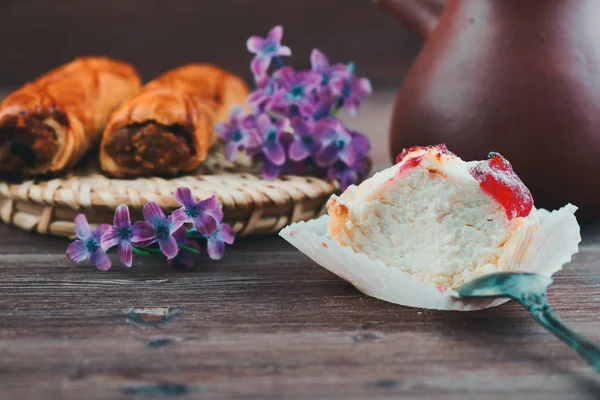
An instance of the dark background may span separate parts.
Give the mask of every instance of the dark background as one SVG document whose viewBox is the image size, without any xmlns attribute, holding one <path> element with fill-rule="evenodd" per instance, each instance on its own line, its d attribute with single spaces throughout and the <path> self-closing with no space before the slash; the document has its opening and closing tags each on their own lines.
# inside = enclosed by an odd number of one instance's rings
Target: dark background
<svg viewBox="0 0 600 400">
<path fill-rule="evenodd" d="M 284 43 L 292 48 L 294 54 L 291 59 L 294 66 L 305 67 L 309 65 L 310 50 L 315 47 L 324 51 L 333 62 L 356 61 L 359 75 L 369 76 L 375 86 L 397 86 L 413 60 L 420 46 L 419 39 L 368 0 L 102 0 L 0 0 L 0 86 L 9 87 L 19 85 L 56 66 L 82 55 L 108 55 L 134 64 L 146 81 L 166 70 L 187 62 L 212 62 L 250 79 L 248 64 L 251 58 L 245 47 L 246 38 L 254 33 L 264 37 L 271 26 L 281 24 L 285 27 Z"/>
</svg>

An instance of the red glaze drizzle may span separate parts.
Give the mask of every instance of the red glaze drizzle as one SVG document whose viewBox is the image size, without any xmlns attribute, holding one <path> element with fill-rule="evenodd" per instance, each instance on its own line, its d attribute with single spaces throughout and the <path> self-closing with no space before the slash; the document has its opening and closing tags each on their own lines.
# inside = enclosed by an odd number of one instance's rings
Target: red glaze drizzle
<svg viewBox="0 0 600 400">
<path fill-rule="evenodd" d="M 488 160 L 481 161 L 469 169 L 470 174 L 479 182 L 481 189 L 491 195 L 504 209 L 509 220 L 518 217 L 526 217 L 530 213 L 533 206 L 533 199 L 530 192 L 513 170 L 511 164 L 502 156 L 498 153 L 492 151 L 488 156 Z"/>
</svg>

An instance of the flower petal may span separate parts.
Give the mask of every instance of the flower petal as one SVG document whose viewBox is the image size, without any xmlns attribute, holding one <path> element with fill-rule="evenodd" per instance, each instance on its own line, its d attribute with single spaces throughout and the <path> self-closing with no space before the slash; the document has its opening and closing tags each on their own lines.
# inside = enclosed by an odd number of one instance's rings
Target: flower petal
<svg viewBox="0 0 600 400">
<path fill-rule="evenodd" d="M 204 235 L 209 235 L 213 234 L 216 230 L 218 225 L 216 219 L 210 214 L 205 212 L 198 216 L 193 219 L 193 225 L 195 229 L 199 232 Z"/>
<path fill-rule="evenodd" d="M 228 142 L 225 146 L 224 151 L 224 155 L 226 159 L 226 160 L 231 161 L 235 160 L 237 157 L 240 147 L 239 143 L 233 142 Z"/>
<path fill-rule="evenodd" d="M 212 196 L 198 202 L 198 206 L 201 210 L 206 211 L 211 211 L 214 209 L 219 207 L 219 204 L 216 195 L 212 195 Z"/>
<path fill-rule="evenodd" d="M 272 43 L 279 45 L 282 39 L 283 35 L 283 28 L 281 25 L 277 25 L 272 28 L 271 29 L 267 35 L 266 40 L 267 42 Z"/>
<path fill-rule="evenodd" d="M 178 243 L 183 243 L 187 238 L 187 229 L 183 226 L 181 226 L 181 227 L 173 232 L 172 235 Z"/>
<path fill-rule="evenodd" d="M 279 166 L 284 165 L 286 158 L 284 147 L 280 143 L 276 142 L 265 142 L 263 147 L 263 151 L 266 158 L 273 164 Z"/>
<path fill-rule="evenodd" d="M 182 227 L 184 223 L 179 221 L 173 221 L 173 218 L 171 214 L 166 220 L 168 225 L 169 225 L 169 230 L 171 234 L 178 230 Z"/>
<path fill-rule="evenodd" d="M 92 232 L 88 223 L 86 216 L 83 214 L 78 214 L 74 220 L 74 227 L 75 233 L 78 238 L 82 240 L 86 240 L 92 237 Z"/>
<path fill-rule="evenodd" d="M 175 191 L 174 195 L 177 202 L 183 206 L 186 207 L 190 206 L 195 204 L 195 201 L 192 195 L 191 190 L 187 187 L 180 187 L 175 190 Z"/>
<path fill-rule="evenodd" d="M 352 132 L 352 145 L 357 153 L 359 155 L 363 156 L 369 153 L 370 149 L 370 143 L 367 137 L 357 132 Z"/>
<path fill-rule="evenodd" d="M 130 215 L 129 210 L 127 205 L 121 204 L 115 209 L 114 218 L 114 226 L 119 228 L 131 226 Z"/>
<path fill-rule="evenodd" d="M 182 223 L 191 223 L 193 219 L 189 217 L 185 208 L 179 208 L 181 209 L 174 210 L 171 215 L 173 222 Z"/>
<path fill-rule="evenodd" d="M 229 224 L 221 224 L 220 229 L 220 231 L 221 237 L 224 242 L 228 244 L 233 244 L 235 239 L 235 234 Z"/>
<path fill-rule="evenodd" d="M 168 237 L 158 241 L 159 246 L 163 254 L 169 259 L 171 259 L 175 257 L 178 253 L 179 249 L 176 240 L 172 236 L 168 236 Z"/>
<path fill-rule="evenodd" d="M 132 263 L 132 247 L 130 243 L 126 241 L 120 241 L 118 245 L 118 252 L 121 263 L 126 267 L 131 267 Z"/>
<path fill-rule="evenodd" d="M 309 148 L 303 143 L 301 138 L 298 138 L 291 144 L 288 151 L 290 159 L 294 161 L 301 161 L 305 159 L 305 158 L 309 156 L 310 152 Z"/>
<path fill-rule="evenodd" d="M 156 238 L 152 238 L 147 240 L 141 241 L 135 243 L 136 247 L 140 247 L 141 248 L 146 247 L 156 242 Z"/>
<path fill-rule="evenodd" d="M 323 167 L 327 167 L 329 166 L 338 159 L 338 149 L 335 143 L 331 143 L 321 149 L 320 149 L 316 156 L 315 160 L 319 166 Z"/>
<path fill-rule="evenodd" d="M 220 138 L 224 140 L 229 140 L 230 127 L 229 124 L 225 123 L 218 123 L 214 125 L 213 130 L 217 135 Z"/>
<path fill-rule="evenodd" d="M 287 46 L 279 46 L 277 50 L 277 55 L 280 56 L 291 56 L 292 54 L 292 53 L 291 49 Z"/>
<path fill-rule="evenodd" d="M 329 62 L 327 58 L 324 53 L 317 49 L 313 49 L 311 53 L 310 59 L 311 61 L 312 70 L 318 72 L 322 72 L 327 68 L 329 67 Z"/>
<path fill-rule="evenodd" d="M 118 234 L 119 230 L 116 226 L 109 226 L 102 236 L 101 241 L 101 248 L 105 251 L 115 246 L 119 243 L 120 239 Z"/>
<path fill-rule="evenodd" d="M 358 92 L 359 96 L 363 97 L 371 95 L 372 91 L 372 87 L 369 79 L 365 78 L 361 78 L 356 80 L 353 86 L 355 86 L 355 87 Z"/>
<path fill-rule="evenodd" d="M 261 51 L 264 46 L 265 42 L 266 41 L 262 38 L 258 36 L 252 36 L 247 40 L 246 44 L 248 51 L 255 54 Z"/>
<path fill-rule="evenodd" d="M 304 92 L 308 94 L 310 90 L 317 88 L 320 84 L 322 80 L 321 75 L 315 72 L 309 71 L 298 73 L 298 79 L 297 83 L 305 88 Z"/>
<path fill-rule="evenodd" d="M 80 240 L 76 240 L 68 245 L 66 252 L 67 257 L 72 261 L 76 263 L 80 263 L 84 261 L 88 258 L 90 254 L 87 248 L 86 243 Z"/>
<path fill-rule="evenodd" d="M 154 227 L 151 223 L 144 221 L 139 221 L 134 224 L 131 228 L 131 242 L 135 243 L 140 242 L 151 240 L 156 237 L 156 233 Z"/>
<path fill-rule="evenodd" d="M 157 203 L 153 202 L 149 202 L 143 206 L 143 215 L 145 220 L 150 223 L 155 224 L 155 221 L 161 221 L 167 218 L 164 213 Z"/>
<path fill-rule="evenodd" d="M 210 239 L 208 240 L 207 245 L 207 251 L 210 258 L 214 260 L 218 260 L 222 258 L 224 253 L 224 244 L 223 240 L 215 239 Z"/>
<path fill-rule="evenodd" d="M 95 250 L 90 257 L 91 262 L 99 271 L 105 271 L 109 270 L 112 266 L 111 260 L 104 250 L 100 249 Z"/>
<path fill-rule="evenodd" d="M 279 175 L 281 171 L 281 168 L 267 161 L 264 161 L 263 164 L 261 171 L 261 175 L 263 179 L 268 180 L 272 180 L 276 179 Z"/>
<path fill-rule="evenodd" d="M 351 144 L 348 144 L 342 149 L 338 152 L 339 159 L 344 162 L 347 166 L 352 166 L 355 164 L 356 160 L 356 152 L 354 148 Z"/>
<path fill-rule="evenodd" d="M 261 75 L 265 74 L 269 67 L 272 57 L 270 56 L 256 55 L 252 60 L 250 66 L 251 70 L 254 75 Z"/>
<path fill-rule="evenodd" d="M 313 130 L 313 135 L 319 142 L 323 142 L 327 139 L 329 139 L 335 136 L 335 131 L 337 123 L 334 118 L 324 118 L 315 123 Z"/>
<path fill-rule="evenodd" d="M 94 239 L 95 239 L 100 243 L 103 235 L 110 227 L 112 225 L 106 224 L 100 224 L 96 229 L 93 234 Z"/>
</svg>

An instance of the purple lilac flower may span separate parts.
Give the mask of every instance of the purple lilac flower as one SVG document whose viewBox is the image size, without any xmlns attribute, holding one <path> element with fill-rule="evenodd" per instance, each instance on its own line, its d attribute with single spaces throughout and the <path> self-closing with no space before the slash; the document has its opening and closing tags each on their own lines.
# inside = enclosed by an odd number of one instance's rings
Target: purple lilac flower
<svg viewBox="0 0 600 400">
<path fill-rule="evenodd" d="M 105 224 L 99 225 L 93 233 L 84 214 L 78 214 L 75 218 L 75 232 L 77 239 L 67 247 L 66 256 L 75 263 L 80 263 L 90 258 L 91 263 L 98 269 L 102 271 L 106 271 L 110 269 L 112 265 L 111 260 L 101 246 L 101 240 L 102 236 L 111 225 Z"/>
<path fill-rule="evenodd" d="M 205 235 L 209 235 L 217 231 L 218 223 L 223 217 L 223 213 L 215 195 L 207 199 L 196 202 L 193 197 L 190 189 L 186 187 L 180 187 L 175 190 L 175 197 L 178 203 L 183 207 L 172 212 L 173 222 L 182 223 L 192 223 L 195 229 L 199 232 Z"/>
<path fill-rule="evenodd" d="M 236 106 L 231 109 L 229 117 L 229 122 L 215 124 L 214 129 L 218 136 L 226 142 L 224 153 L 227 160 L 231 161 L 235 159 L 238 151 L 243 148 L 252 148 L 260 145 L 259 139 L 251 128 L 254 123 L 254 116 L 247 116 L 243 107 Z"/>
<path fill-rule="evenodd" d="M 246 101 L 252 107 L 255 112 L 262 112 L 269 107 L 273 96 L 277 88 L 273 80 L 269 80 L 269 81 L 264 87 L 260 87 L 248 94 Z"/>
<path fill-rule="evenodd" d="M 214 260 L 218 260 L 222 258 L 224 253 L 224 243 L 233 244 L 235 238 L 235 234 L 230 226 L 226 224 L 220 224 L 217 230 L 211 235 L 205 236 L 207 240 L 207 249 L 209 257 Z"/>
<path fill-rule="evenodd" d="M 342 64 L 330 65 L 328 59 L 322 52 L 317 49 L 314 49 L 311 54 L 311 70 L 321 75 L 321 86 L 322 86 L 330 90 L 333 94 L 337 96 L 341 95 L 347 80 L 351 78 L 352 72 L 349 67 Z"/>
<path fill-rule="evenodd" d="M 349 186 L 358 182 L 358 181 L 362 175 L 363 178 L 367 171 L 366 159 L 360 159 L 352 166 L 348 166 L 344 163 L 340 161 L 336 161 L 327 171 L 327 175 L 329 179 L 338 181 L 340 184 L 340 190 L 344 191 Z"/>
<path fill-rule="evenodd" d="M 269 107 L 275 110 L 284 112 L 289 111 L 291 106 L 295 107 L 303 115 L 312 115 L 316 108 L 316 102 L 313 94 L 313 90 L 318 88 L 321 82 L 321 78 L 319 74 L 310 71 L 300 72 L 296 72 L 292 67 L 285 67 L 276 71 L 274 75 L 281 87 L 275 91 Z"/>
<path fill-rule="evenodd" d="M 291 120 L 291 124 L 294 134 L 294 139 L 289 148 L 289 156 L 292 161 L 301 161 L 310 156 L 314 158 L 319 148 L 319 143 L 313 134 L 313 124 L 312 122 L 301 117 L 296 117 Z"/>
<path fill-rule="evenodd" d="M 132 263 L 132 243 L 145 242 L 152 239 L 155 235 L 154 230 L 151 224 L 145 221 L 137 222 L 133 225 L 131 225 L 129 209 L 126 205 L 119 205 L 116 209 L 114 215 L 114 221 L 112 226 L 109 226 L 102 236 L 101 247 L 105 251 L 117 245 L 119 257 L 122 264 L 127 267 L 131 267 Z"/>
<path fill-rule="evenodd" d="M 332 110 L 338 106 L 340 99 L 343 101 L 341 97 L 334 95 L 330 89 L 326 87 L 322 87 L 318 92 L 317 97 L 317 104 L 316 109 L 313 115 L 313 119 L 317 121 L 323 118 L 331 116 Z"/>
<path fill-rule="evenodd" d="M 187 239 L 187 229 L 183 226 L 173 232 L 173 236 L 178 244 L 181 244 L 199 251 L 200 247 L 196 241 L 190 240 Z M 178 263 L 183 265 L 189 268 L 193 267 L 194 263 L 194 254 L 186 249 L 181 249 L 178 253 L 174 258 L 169 260 L 169 262 Z"/>
<path fill-rule="evenodd" d="M 283 26 L 274 26 L 269 32 L 266 38 L 255 36 L 250 37 L 247 42 L 247 50 L 256 55 L 251 62 L 251 69 L 254 74 L 259 76 L 265 73 L 269 67 L 271 61 L 274 57 L 289 56 L 292 54 L 291 49 L 286 46 L 282 46 L 281 42 L 283 34 Z"/>
<path fill-rule="evenodd" d="M 370 81 L 366 78 L 358 78 L 352 73 L 351 77 L 345 82 L 345 85 L 342 91 L 342 95 L 344 100 L 344 108 L 349 115 L 353 116 L 357 114 L 361 99 L 368 96 L 372 93 L 372 89 Z M 353 72 L 355 68 L 353 63 L 349 63 L 349 69 Z"/>
<path fill-rule="evenodd" d="M 322 167 L 330 167 L 335 161 L 340 160 L 350 167 L 355 163 L 357 156 L 355 147 L 352 143 L 353 139 L 352 135 L 337 118 L 324 118 L 315 123 L 314 128 L 314 135 L 322 145 L 315 158 L 316 163 Z"/>
<path fill-rule="evenodd" d="M 152 225 L 155 234 L 153 238 L 144 242 L 137 243 L 140 247 L 144 247 L 157 242 L 162 252 L 168 259 L 174 258 L 178 252 L 178 248 L 176 240 L 173 237 L 173 233 L 183 225 L 183 222 L 174 222 L 171 216 L 167 217 L 158 205 L 154 202 L 149 202 L 143 206 L 143 215 L 145 220 Z"/>
<path fill-rule="evenodd" d="M 260 114 L 256 121 L 256 127 L 262 141 L 262 145 L 261 149 L 264 156 L 269 163 L 275 166 L 280 166 L 284 164 L 286 160 L 285 148 L 281 142 L 284 131 L 283 126 L 286 122 L 282 122 L 277 124 L 272 122 L 270 117 L 266 114 Z"/>
</svg>

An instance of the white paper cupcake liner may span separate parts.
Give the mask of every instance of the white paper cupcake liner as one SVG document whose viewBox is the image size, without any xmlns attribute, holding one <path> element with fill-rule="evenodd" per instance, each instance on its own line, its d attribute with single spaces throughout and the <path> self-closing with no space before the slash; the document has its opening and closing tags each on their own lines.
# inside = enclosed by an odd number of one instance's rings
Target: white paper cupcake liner
<svg viewBox="0 0 600 400">
<path fill-rule="evenodd" d="M 329 216 L 325 215 L 319 218 L 304 222 L 295 223 L 283 229 L 279 235 L 317 263 L 352 284 L 363 293 L 382 300 L 406 306 L 432 309 L 466 311 L 492 307 L 505 303 L 508 299 L 477 299 L 465 300 L 457 298 L 456 292 L 452 290 L 441 291 L 434 285 L 421 282 L 417 276 L 406 273 L 395 267 L 391 267 L 378 260 L 374 260 L 364 253 L 357 253 L 350 247 L 343 246 L 327 236 L 327 223 Z M 551 276 L 571 260 L 572 255 L 578 252 L 578 245 L 581 240 L 580 229 L 574 214 L 577 208 L 570 204 L 551 212 L 543 209 L 538 210 L 540 225 L 524 258 L 520 270 Z"/>
</svg>

